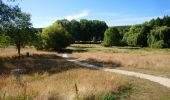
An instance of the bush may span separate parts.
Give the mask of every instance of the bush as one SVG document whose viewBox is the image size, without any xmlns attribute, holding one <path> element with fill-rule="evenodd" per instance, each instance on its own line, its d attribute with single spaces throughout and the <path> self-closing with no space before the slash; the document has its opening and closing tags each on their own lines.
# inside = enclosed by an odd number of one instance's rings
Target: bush
<svg viewBox="0 0 170 100">
<path fill-rule="evenodd" d="M 153 48 L 165 48 L 167 45 L 163 42 L 165 41 L 161 40 L 157 42 L 156 42 L 150 46 Z"/>
<path fill-rule="evenodd" d="M 104 34 L 104 38 L 103 45 L 107 47 L 114 46 L 118 46 L 120 43 L 120 35 L 118 30 L 116 29 L 118 28 L 111 27 L 107 29 Z"/>
<path fill-rule="evenodd" d="M 54 24 L 44 29 L 43 30 L 41 34 L 40 32 L 39 38 L 40 42 L 39 40 L 39 44 L 38 48 L 41 49 L 49 50 L 53 50 L 57 51 L 62 49 L 68 46 L 72 43 L 72 36 L 69 34 L 68 33 L 60 24 L 56 23 L 54 23 Z"/>
</svg>

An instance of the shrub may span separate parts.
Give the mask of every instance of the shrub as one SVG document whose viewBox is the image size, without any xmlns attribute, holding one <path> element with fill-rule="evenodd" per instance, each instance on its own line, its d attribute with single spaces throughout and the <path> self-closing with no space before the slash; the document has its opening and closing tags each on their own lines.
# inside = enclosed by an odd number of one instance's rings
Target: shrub
<svg viewBox="0 0 170 100">
<path fill-rule="evenodd" d="M 167 46 L 164 42 L 163 40 L 159 40 L 161 41 L 156 42 L 150 46 L 153 48 L 163 48 Z"/>
<path fill-rule="evenodd" d="M 120 35 L 118 30 L 116 29 L 118 28 L 111 27 L 107 29 L 104 34 L 104 38 L 103 45 L 107 47 L 110 46 L 118 46 L 120 43 Z"/>
<path fill-rule="evenodd" d="M 40 49 L 51 50 L 56 50 L 54 51 L 60 50 L 68 46 L 72 43 L 72 36 L 69 34 L 68 33 L 60 24 L 56 23 L 54 23 L 54 24 L 44 29 L 43 30 L 41 34 L 40 32 L 39 39 L 40 40 L 39 43 L 40 44 L 38 48 Z"/>
</svg>

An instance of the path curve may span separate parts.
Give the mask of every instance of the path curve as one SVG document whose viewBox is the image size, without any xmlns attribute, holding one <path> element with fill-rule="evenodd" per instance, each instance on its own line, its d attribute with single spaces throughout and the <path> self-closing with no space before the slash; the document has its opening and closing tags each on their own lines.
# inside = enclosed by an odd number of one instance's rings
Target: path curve
<svg viewBox="0 0 170 100">
<path fill-rule="evenodd" d="M 121 74 L 125 75 L 132 76 L 140 78 L 149 80 L 153 82 L 155 82 L 170 88 L 170 79 L 168 78 L 161 77 L 147 74 L 145 74 L 137 72 L 123 70 L 115 69 L 105 68 L 101 68 L 95 65 L 90 64 L 82 62 L 72 59 L 71 59 L 67 56 L 69 55 L 65 53 L 64 55 L 63 53 L 63 59 L 64 57 L 67 61 L 72 62 L 79 65 L 91 68 L 93 68 L 104 71 L 108 72 L 112 72 Z"/>
</svg>

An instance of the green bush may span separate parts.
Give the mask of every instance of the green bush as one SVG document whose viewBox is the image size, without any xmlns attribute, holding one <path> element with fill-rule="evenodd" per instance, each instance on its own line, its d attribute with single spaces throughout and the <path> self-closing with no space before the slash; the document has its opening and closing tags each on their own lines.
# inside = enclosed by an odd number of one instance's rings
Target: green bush
<svg viewBox="0 0 170 100">
<path fill-rule="evenodd" d="M 156 42 L 150 46 L 153 48 L 163 48 L 167 46 L 164 42 L 163 40 L 159 40 L 161 41 Z"/>
<path fill-rule="evenodd" d="M 118 28 L 111 27 L 107 29 L 104 34 L 104 38 L 103 45 L 107 47 L 114 46 L 118 46 L 120 43 L 120 35 L 118 30 L 116 29 Z"/>
<path fill-rule="evenodd" d="M 109 93 L 104 96 L 104 100 L 117 100 L 117 98 L 115 94 Z"/>
<path fill-rule="evenodd" d="M 44 29 L 43 30 L 39 35 L 39 46 L 36 48 L 47 50 L 53 50 L 57 51 L 62 49 L 68 46 L 72 43 L 72 36 L 69 34 L 68 33 L 60 24 L 56 23 L 54 23 L 54 24 Z"/>
</svg>

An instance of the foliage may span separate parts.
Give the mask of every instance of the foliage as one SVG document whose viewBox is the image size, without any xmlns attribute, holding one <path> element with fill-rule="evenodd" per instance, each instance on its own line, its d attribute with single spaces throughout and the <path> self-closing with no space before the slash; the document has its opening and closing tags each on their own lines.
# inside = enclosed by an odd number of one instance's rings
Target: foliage
<svg viewBox="0 0 170 100">
<path fill-rule="evenodd" d="M 133 46 L 141 46 L 142 47 L 147 46 L 147 35 L 150 31 L 150 27 L 145 25 L 135 25 L 131 27 L 129 31 L 130 32 L 125 33 L 124 38 L 123 36 L 123 41 L 125 41 L 128 45 Z"/>
<path fill-rule="evenodd" d="M 150 47 L 162 48 L 169 47 L 170 47 L 170 27 L 164 26 L 160 27 L 157 27 L 152 30 L 151 31 L 149 35 L 148 36 L 148 43 Z"/>
<path fill-rule="evenodd" d="M 20 51 L 21 47 L 23 47 L 28 44 L 34 39 L 35 35 L 31 29 L 31 25 L 32 25 L 30 22 L 30 15 L 22 12 L 21 12 L 16 15 L 18 16 L 15 16 L 14 23 L 12 23 L 12 27 L 13 26 L 10 30 L 9 35 L 13 41 L 14 45 L 15 44 L 18 51 L 19 56 L 20 55 Z"/>
<path fill-rule="evenodd" d="M 104 34 L 104 38 L 103 45 L 106 46 L 114 46 L 112 45 L 116 46 L 119 45 L 120 41 L 120 36 L 119 32 L 116 28 L 112 27 L 111 27 L 107 29 Z"/>
<path fill-rule="evenodd" d="M 33 40 L 35 36 L 34 32 L 31 27 L 32 25 L 30 21 L 31 19 L 29 14 L 22 12 L 20 8 L 17 6 L 12 7 L 7 5 L 2 2 L 0 4 L 1 5 L 0 8 L 1 13 L 0 14 L 1 18 L 0 16 L 0 23 L 1 21 L 0 28 L 3 32 L 4 31 L 6 36 L 3 37 L 7 38 L 5 37 L 10 37 L 10 39 L 7 39 L 14 43 L 18 51 L 19 56 L 20 55 L 20 51 L 21 47 L 23 47 L 28 44 L 30 44 Z"/>
<path fill-rule="evenodd" d="M 117 28 L 121 36 L 122 39 L 124 35 L 124 34 L 129 31 L 129 30 L 131 26 L 115 26 L 115 28 Z"/>
<path fill-rule="evenodd" d="M 40 49 L 51 50 L 60 50 L 66 47 L 72 43 L 72 36 L 63 28 L 61 24 L 57 23 L 55 23 L 50 26 L 44 29 L 43 30 L 41 34 L 40 32 L 40 38 L 39 36 L 40 42 L 39 47 L 36 47 Z"/>
<path fill-rule="evenodd" d="M 10 45 L 10 41 L 11 41 L 10 37 L 5 35 L 0 35 L 0 48 L 4 48 Z"/>
<path fill-rule="evenodd" d="M 96 40 L 100 41 L 103 40 L 105 30 L 107 29 L 107 24 L 103 21 L 95 20 L 91 20 L 81 19 L 80 22 L 75 20 L 67 21 L 69 20 L 64 19 L 62 20 L 55 21 L 60 24 L 61 24 L 61 25 L 68 33 L 72 35 L 75 41 L 92 41 L 94 36 L 96 39 Z"/>
<path fill-rule="evenodd" d="M 150 22 L 149 20 L 149 24 L 153 27 L 163 26 L 167 26 L 170 27 L 170 17 L 168 16 L 164 16 L 163 18 L 159 18 L 159 17 L 155 19 L 152 19 Z"/>
</svg>

